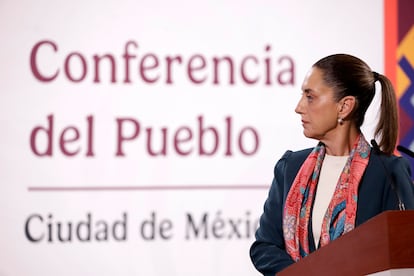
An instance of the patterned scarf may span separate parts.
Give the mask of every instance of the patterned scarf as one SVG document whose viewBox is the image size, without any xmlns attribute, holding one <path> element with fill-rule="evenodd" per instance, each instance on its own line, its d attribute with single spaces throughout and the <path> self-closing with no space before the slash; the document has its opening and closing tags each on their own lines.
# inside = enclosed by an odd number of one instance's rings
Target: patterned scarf
<svg viewBox="0 0 414 276">
<path fill-rule="evenodd" d="M 287 251 L 294 261 L 298 261 L 309 254 L 308 229 L 313 202 L 322 164 L 325 154 L 325 147 L 323 143 L 319 143 L 313 150 L 302 165 L 291 187 L 286 199 L 283 218 L 283 229 L 286 248 Z M 321 230 L 320 247 L 324 246 L 331 241 L 352 230 L 355 226 L 357 203 L 358 186 L 369 160 L 370 151 L 370 147 L 362 134 L 360 134 L 351 151 L 345 166 L 340 176 L 333 196 L 324 217 Z"/>
</svg>

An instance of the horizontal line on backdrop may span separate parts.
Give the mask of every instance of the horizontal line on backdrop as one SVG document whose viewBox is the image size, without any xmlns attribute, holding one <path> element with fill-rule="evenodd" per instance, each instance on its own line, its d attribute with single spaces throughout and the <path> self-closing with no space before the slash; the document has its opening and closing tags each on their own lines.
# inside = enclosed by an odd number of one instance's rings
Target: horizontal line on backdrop
<svg viewBox="0 0 414 276">
<path fill-rule="evenodd" d="M 181 191 L 190 190 L 261 190 L 270 188 L 268 185 L 170 185 L 155 185 L 153 186 L 62 186 L 34 186 L 28 187 L 28 192 L 79 192 L 88 191 L 92 192 L 107 191 L 155 191 L 178 190 L 183 190 Z"/>
</svg>

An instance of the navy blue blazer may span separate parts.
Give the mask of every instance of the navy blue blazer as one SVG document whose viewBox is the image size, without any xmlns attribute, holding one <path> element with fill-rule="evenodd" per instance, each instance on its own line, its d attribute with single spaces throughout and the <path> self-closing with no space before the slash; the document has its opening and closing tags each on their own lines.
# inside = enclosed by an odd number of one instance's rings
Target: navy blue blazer
<svg viewBox="0 0 414 276">
<path fill-rule="evenodd" d="M 274 276 L 278 272 L 290 265 L 294 262 L 285 250 L 282 225 L 283 210 L 286 197 L 297 173 L 304 161 L 310 153 L 312 149 L 306 149 L 298 152 L 287 151 L 277 163 L 274 169 L 274 178 L 264 205 L 264 211 L 260 218 L 260 224 L 255 236 L 256 238 L 250 249 L 250 257 L 256 269 L 266 276 L 270 275 Z M 398 210 L 398 198 L 395 191 L 392 188 L 392 182 L 394 182 L 406 209 L 414 209 L 414 187 L 411 177 L 411 170 L 408 160 L 402 157 L 382 155 L 371 149 L 369 162 L 359 185 L 356 220 L 356 227 L 371 218 L 386 210 Z M 314 252 L 315 248 L 311 221 L 309 224 L 309 232 L 310 250 Z"/>
</svg>

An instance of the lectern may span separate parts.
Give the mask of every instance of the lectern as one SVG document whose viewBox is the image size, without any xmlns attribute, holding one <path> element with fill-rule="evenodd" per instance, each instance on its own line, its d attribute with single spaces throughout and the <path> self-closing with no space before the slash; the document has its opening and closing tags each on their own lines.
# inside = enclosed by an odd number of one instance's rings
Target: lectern
<svg viewBox="0 0 414 276">
<path fill-rule="evenodd" d="M 361 275 L 365 275 L 397 269 L 405 269 L 412 268 L 414 272 L 414 210 L 408 210 L 404 211 L 387 211 L 380 214 L 367 221 L 346 234 L 333 241 L 324 247 L 319 249 L 300 261 L 277 274 L 278 276 L 301 275 L 311 276 L 332 275 L 338 276 Z"/>
</svg>

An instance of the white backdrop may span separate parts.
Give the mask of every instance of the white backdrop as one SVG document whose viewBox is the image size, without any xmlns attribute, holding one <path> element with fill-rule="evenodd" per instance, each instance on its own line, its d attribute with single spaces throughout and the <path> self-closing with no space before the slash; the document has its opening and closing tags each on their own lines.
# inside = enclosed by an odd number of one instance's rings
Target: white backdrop
<svg viewBox="0 0 414 276">
<path fill-rule="evenodd" d="M 1 0 L 0 5 L 0 86 L 0 145 L 1 149 L 0 166 L 0 276 L 36 275 L 258 275 L 250 261 L 248 253 L 272 176 L 273 166 L 287 148 L 294 150 L 315 145 L 315 141 L 304 139 L 299 117 L 293 112 L 301 93 L 301 83 L 309 67 L 321 57 L 340 52 L 358 55 L 380 73 L 383 69 L 383 1 L 305 1 L 53 1 Z M 371 114 L 364 129 L 369 137 L 376 114 Z M 233 62 L 233 69 L 223 60 L 216 68 L 213 61 L 225 58 Z"/>
</svg>

